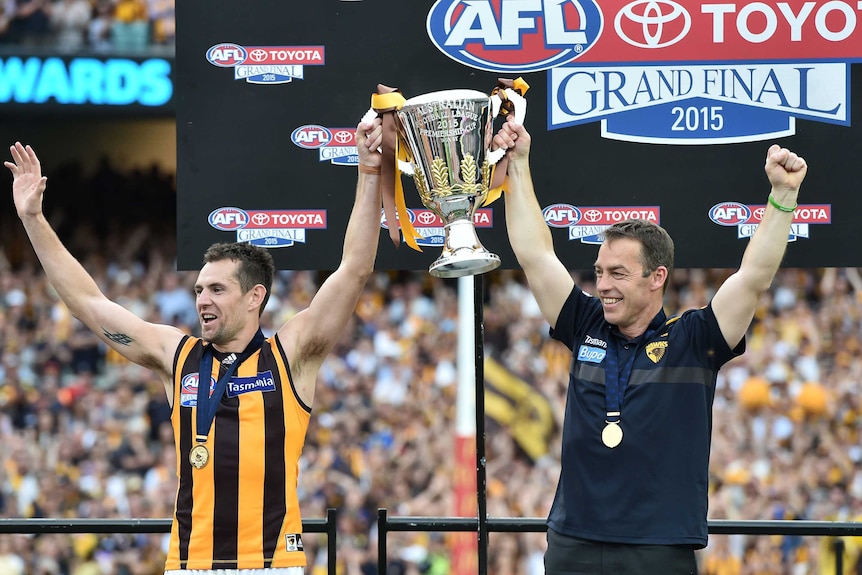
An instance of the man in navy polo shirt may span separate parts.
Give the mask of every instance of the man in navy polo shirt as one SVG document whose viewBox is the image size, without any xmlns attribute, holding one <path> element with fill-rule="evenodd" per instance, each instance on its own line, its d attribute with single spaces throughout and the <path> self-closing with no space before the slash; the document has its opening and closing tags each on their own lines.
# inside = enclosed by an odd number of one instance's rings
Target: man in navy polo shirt
<svg viewBox="0 0 862 575">
<path fill-rule="evenodd" d="M 697 574 L 694 551 L 707 543 L 708 466 L 712 421 L 711 411 L 717 374 L 722 365 L 745 350 L 744 338 L 760 296 L 768 289 L 784 255 L 799 189 L 808 169 L 804 159 L 775 144 L 767 152 L 765 169 L 772 188 L 761 224 L 747 245 L 739 270 L 723 283 L 708 306 L 668 319 L 663 310 L 663 297 L 674 263 L 674 243 L 663 228 L 642 220 L 627 220 L 607 228 L 594 265 L 597 298 L 583 292 L 555 254 L 551 237 L 533 188 L 529 166 L 530 134 L 510 117 L 495 137 L 495 146 L 507 148 L 509 185 L 505 199 L 509 240 L 553 336 L 573 351 L 562 443 L 562 471 L 548 521 L 548 547 L 545 557 L 546 575 Z"/>
</svg>

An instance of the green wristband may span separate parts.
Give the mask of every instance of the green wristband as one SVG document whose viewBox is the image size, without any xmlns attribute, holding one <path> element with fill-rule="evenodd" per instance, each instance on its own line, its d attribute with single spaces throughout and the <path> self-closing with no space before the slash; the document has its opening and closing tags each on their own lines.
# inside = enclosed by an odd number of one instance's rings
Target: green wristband
<svg viewBox="0 0 862 575">
<path fill-rule="evenodd" d="M 798 206 L 798 202 L 791 207 L 784 206 L 778 203 L 773 197 L 771 192 L 768 197 L 768 202 L 774 207 L 781 211 L 791 213 L 795 211 Z"/>
</svg>

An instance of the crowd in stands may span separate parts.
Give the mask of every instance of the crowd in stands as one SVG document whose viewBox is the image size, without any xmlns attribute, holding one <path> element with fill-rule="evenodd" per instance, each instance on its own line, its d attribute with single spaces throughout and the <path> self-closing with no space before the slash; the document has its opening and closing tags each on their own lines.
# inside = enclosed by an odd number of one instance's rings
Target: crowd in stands
<svg viewBox="0 0 862 575">
<path fill-rule="evenodd" d="M 119 358 L 68 313 L 46 282 L 8 199 L 0 214 L 0 516 L 10 518 L 170 518 L 176 486 L 174 449 L 164 388 L 149 372 Z M 323 518 L 328 507 L 338 509 L 338 572 L 347 575 L 377 575 L 376 521 L 378 508 L 386 508 L 391 516 L 454 516 L 452 474 L 457 384 L 457 281 L 436 279 L 424 272 L 375 272 L 343 339 L 321 370 L 299 481 L 303 517 Z M 862 520 L 862 403 L 858 392 L 862 369 L 862 281 L 855 269 L 783 269 L 762 301 L 748 338 L 747 353 L 722 369 L 716 390 L 710 493 L 711 519 Z M 46 199 L 46 214 L 107 295 L 148 320 L 179 325 L 192 334 L 199 330 L 191 287 L 197 272 L 176 272 L 175 197 L 173 177 L 157 169 L 119 174 L 107 160 L 92 174 L 64 165 L 48 174 L 57 193 Z M 488 418 L 486 443 L 488 515 L 494 517 L 546 517 L 559 473 L 559 434 L 569 366 L 569 352 L 548 338 L 547 329 L 520 272 L 508 270 L 485 275 L 484 352 L 546 399 L 556 421 L 542 453 L 524 451 L 510 428 Z M 161 575 L 166 534 L 104 535 L 51 533 L 42 535 L 0 535 L 0 573 L 7 575 Z M 836 573 L 831 537 L 714 535 L 699 556 L 701 575 L 822 575 Z M 388 573 L 442 575 L 450 573 L 449 533 L 390 533 Z M 490 533 L 488 572 L 497 575 L 542 575 L 543 533 Z M 267 334 L 307 304 L 322 279 L 317 271 L 281 271 L 262 320 Z M 676 269 L 665 301 L 669 314 L 706 303 L 730 270 Z M 305 536 L 310 575 L 327 573 L 324 535 Z M 859 573 L 860 542 L 845 538 L 844 573 Z M 579 284 L 591 291 L 595 281 L 587 271 L 574 273 Z M 159 219 L 141 220 L 141 214 L 160 214 Z M 149 208 L 137 210 L 130 198 Z"/>
<path fill-rule="evenodd" d="M 139 52 L 157 47 L 173 48 L 175 40 L 175 0 L 0 0 L 0 44 L 18 45 L 29 48 L 42 47 L 63 53 L 74 53 L 82 50 Z"/>
</svg>

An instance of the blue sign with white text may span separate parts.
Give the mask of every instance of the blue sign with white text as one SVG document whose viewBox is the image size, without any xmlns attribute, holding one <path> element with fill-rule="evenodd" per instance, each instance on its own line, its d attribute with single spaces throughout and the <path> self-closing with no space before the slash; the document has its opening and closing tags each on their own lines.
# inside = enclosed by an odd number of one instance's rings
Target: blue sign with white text
<svg viewBox="0 0 862 575">
<path fill-rule="evenodd" d="M 76 58 L 50 57 L 42 58 L 33 56 L 25 57 L 0 57 L 0 107 L 4 104 L 69 106 L 130 107 L 152 109 L 165 107 L 172 104 L 174 90 L 172 76 L 173 62 L 163 58 L 150 58 L 146 59 L 82 57 Z"/>
</svg>

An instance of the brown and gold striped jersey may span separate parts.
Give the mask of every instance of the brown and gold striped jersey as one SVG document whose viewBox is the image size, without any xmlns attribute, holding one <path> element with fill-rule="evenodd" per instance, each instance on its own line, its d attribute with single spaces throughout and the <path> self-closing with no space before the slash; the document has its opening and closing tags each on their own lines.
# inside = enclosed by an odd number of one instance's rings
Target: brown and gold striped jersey
<svg viewBox="0 0 862 575">
<path fill-rule="evenodd" d="M 266 339 L 261 348 L 238 366 L 221 400 L 204 444 L 210 459 L 199 469 L 190 464 L 189 453 L 195 445 L 199 362 L 204 346 L 202 340 L 188 336 L 179 345 L 174 362 L 174 381 L 172 423 L 178 456 L 177 463 L 179 482 L 166 569 L 242 569 L 305 566 L 306 560 L 301 540 L 301 520 L 297 494 L 298 465 L 312 409 L 299 399 L 294 388 L 286 355 L 276 335 Z M 210 394 L 222 369 L 222 355 L 216 353 L 210 383 Z"/>
</svg>

